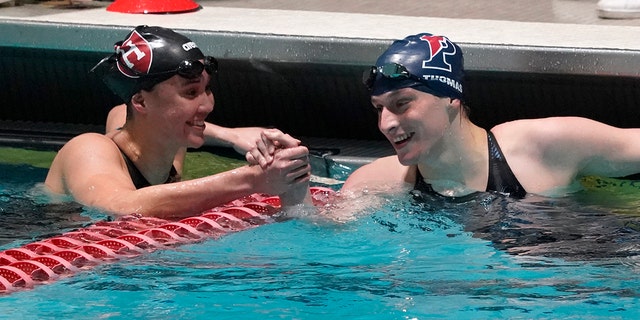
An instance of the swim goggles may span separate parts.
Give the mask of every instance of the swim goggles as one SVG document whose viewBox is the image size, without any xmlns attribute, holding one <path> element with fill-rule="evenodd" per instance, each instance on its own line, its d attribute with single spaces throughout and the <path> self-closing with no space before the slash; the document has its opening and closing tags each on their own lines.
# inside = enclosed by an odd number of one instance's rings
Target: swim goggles
<svg viewBox="0 0 640 320">
<path fill-rule="evenodd" d="M 363 83 L 370 92 L 373 88 L 378 73 L 385 77 L 390 79 L 401 80 L 409 79 L 420 82 L 420 83 L 424 83 L 423 79 L 410 73 L 405 66 L 395 63 L 390 63 L 380 66 L 371 66 L 370 69 L 364 71 L 363 76 Z"/>
<path fill-rule="evenodd" d="M 153 73 L 144 73 L 128 67 L 125 68 L 133 75 L 140 78 L 156 78 L 169 75 L 177 74 L 185 78 L 190 79 L 196 78 L 204 71 L 211 75 L 212 74 L 216 74 L 218 70 L 218 60 L 211 56 L 204 56 L 204 62 L 197 60 L 184 60 L 178 64 L 178 65 L 175 69 Z M 93 72 L 105 63 L 116 63 L 117 59 L 117 55 L 115 54 L 103 59 L 90 70 L 90 73 Z M 124 64 L 120 64 L 122 67 Z"/>
<path fill-rule="evenodd" d="M 209 75 L 217 73 L 218 69 L 218 60 L 211 56 L 204 56 L 204 62 L 197 60 L 185 60 L 181 62 L 175 69 L 171 70 L 154 73 L 144 74 L 131 69 L 130 70 L 140 77 L 146 77 L 153 78 L 165 75 L 173 74 L 177 74 L 183 77 L 188 79 L 192 79 L 196 78 L 201 75 L 203 71 L 206 71 Z"/>
</svg>

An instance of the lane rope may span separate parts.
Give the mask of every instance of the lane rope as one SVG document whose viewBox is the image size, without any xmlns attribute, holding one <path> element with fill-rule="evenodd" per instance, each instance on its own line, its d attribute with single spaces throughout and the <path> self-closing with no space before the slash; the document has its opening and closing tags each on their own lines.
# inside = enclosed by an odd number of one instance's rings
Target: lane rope
<svg viewBox="0 0 640 320">
<path fill-rule="evenodd" d="M 206 211 L 199 215 L 175 221 L 137 215 L 124 216 L 112 221 L 101 221 L 87 227 L 0 252 L 0 294 L 8 294 L 19 290 L 31 288 L 38 284 L 44 284 L 102 264 L 131 258 L 160 249 L 201 241 L 210 238 L 217 239 L 226 234 L 252 228 L 264 224 L 273 222 L 272 216 L 281 209 L 279 197 L 260 194 L 252 195 Z M 310 187 L 314 205 L 319 206 L 328 203 L 335 193 L 332 189 L 323 187 Z"/>
</svg>

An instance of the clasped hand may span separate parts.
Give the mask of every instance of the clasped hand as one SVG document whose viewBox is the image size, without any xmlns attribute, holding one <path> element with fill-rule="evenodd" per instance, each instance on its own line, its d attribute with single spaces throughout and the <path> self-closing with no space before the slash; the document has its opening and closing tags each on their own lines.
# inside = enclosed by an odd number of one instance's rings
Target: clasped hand
<svg viewBox="0 0 640 320">
<path fill-rule="evenodd" d="M 280 195 L 282 206 L 294 205 L 304 202 L 306 197 L 309 185 L 311 169 L 309 161 L 309 152 L 306 147 L 300 145 L 301 141 L 290 136 L 277 129 L 265 129 L 261 134 L 254 147 L 246 153 L 245 157 L 248 162 L 253 165 L 258 165 L 263 169 L 267 176 L 268 188 L 273 191 L 271 193 Z"/>
</svg>

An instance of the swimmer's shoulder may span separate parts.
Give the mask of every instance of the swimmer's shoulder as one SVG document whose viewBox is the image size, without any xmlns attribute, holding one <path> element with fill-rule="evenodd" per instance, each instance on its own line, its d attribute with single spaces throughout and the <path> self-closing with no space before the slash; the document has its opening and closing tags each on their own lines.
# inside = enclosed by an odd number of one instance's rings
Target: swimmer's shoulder
<svg viewBox="0 0 640 320">
<path fill-rule="evenodd" d="M 95 163 L 102 165 L 106 162 L 112 162 L 120 165 L 120 162 L 124 163 L 117 145 L 108 137 L 102 134 L 96 133 L 84 133 L 73 138 L 66 143 L 58 152 L 49 170 L 62 170 L 64 167 L 71 168 L 78 166 L 86 167 Z"/>
<path fill-rule="evenodd" d="M 45 182 L 46 186 L 55 193 L 66 193 L 67 188 L 66 183 L 71 177 L 91 171 L 93 167 L 106 167 L 109 162 L 113 163 L 117 166 L 122 167 L 124 162 L 115 143 L 110 138 L 98 133 L 84 133 L 73 138 L 66 143 L 58 152 L 51 164 Z"/>
<path fill-rule="evenodd" d="M 405 166 L 400 163 L 396 155 L 395 155 L 377 159 L 359 168 L 351 174 L 343 186 L 343 190 L 357 188 L 360 186 L 373 183 L 380 184 L 388 184 L 411 183 L 415 180 L 415 166 Z"/>
<path fill-rule="evenodd" d="M 70 152 L 68 153 L 80 152 L 84 153 L 93 152 L 113 152 L 118 150 L 117 146 L 112 139 L 103 134 L 90 132 L 78 135 L 68 141 L 61 149 L 59 153 L 63 153 Z"/>
</svg>

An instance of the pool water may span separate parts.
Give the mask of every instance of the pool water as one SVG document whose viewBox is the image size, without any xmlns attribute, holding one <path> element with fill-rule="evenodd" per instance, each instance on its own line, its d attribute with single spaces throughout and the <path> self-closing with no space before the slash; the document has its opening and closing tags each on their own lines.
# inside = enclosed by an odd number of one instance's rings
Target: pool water
<svg viewBox="0 0 640 320">
<path fill-rule="evenodd" d="M 54 282 L 0 297 L 0 319 L 328 319 L 416 319 L 439 318 L 459 319 L 526 318 L 624 319 L 636 317 L 640 294 L 640 230 L 634 197 L 605 208 L 590 201 L 592 191 L 566 198 L 514 201 L 485 193 L 456 203 L 431 198 L 419 203 L 411 195 L 379 198 L 381 204 L 368 209 L 356 219 L 340 223 L 324 221 L 310 217 L 300 217 L 228 235 L 218 239 L 157 251 L 134 258 L 101 265 Z M 43 217 L 38 193 L 32 188 L 46 176 L 46 169 L 29 165 L 1 164 L 0 197 L 3 236 L 8 238 L 11 230 L 23 230 L 0 245 L 5 249 L 48 236 L 56 229 L 65 231 L 105 218 L 99 213 L 76 207 L 67 208 L 73 218 L 63 219 L 63 209 Z M 19 223 L 12 223 L 14 217 L 20 217 Z"/>
</svg>

